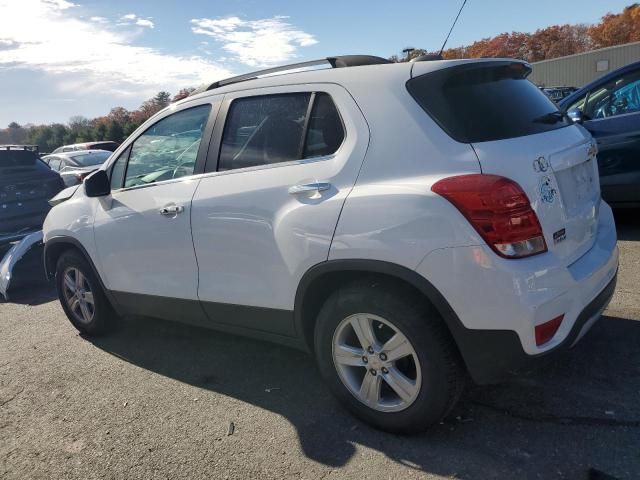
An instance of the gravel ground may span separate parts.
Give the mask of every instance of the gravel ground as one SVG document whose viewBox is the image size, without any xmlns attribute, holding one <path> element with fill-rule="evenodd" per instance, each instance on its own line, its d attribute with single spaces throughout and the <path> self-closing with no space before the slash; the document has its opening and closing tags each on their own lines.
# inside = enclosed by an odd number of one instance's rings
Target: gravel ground
<svg viewBox="0 0 640 480">
<path fill-rule="evenodd" d="M 425 434 L 411 437 L 395 436 L 375 431 L 346 414 L 324 388 L 310 356 L 277 346 L 177 324 L 146 319 L 128 319 L 116 334 L 100 340 L 86 340 L 71 327 L 48 286 L 20 291 L 11 303 L 0 303 L 0 479 L 222 478 L 380 478 L 535 479 L 539 478 L 602 479 L 640 477 L 640 240 L 640 225 L 634 211 L 620 218 L 621 267 L 617 292 L 604 318 L 579 345 L 543 370 L 498 386 L 470 388 L 451 417 Z"/>
</svg>

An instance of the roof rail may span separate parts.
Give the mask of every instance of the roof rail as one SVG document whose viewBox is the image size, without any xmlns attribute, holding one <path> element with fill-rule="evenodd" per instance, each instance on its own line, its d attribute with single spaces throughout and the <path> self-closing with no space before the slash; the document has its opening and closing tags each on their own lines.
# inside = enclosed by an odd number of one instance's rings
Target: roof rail
<svg viewBox="0 0 640 480">
<path fill-rule="evenodd" d="M 346 55 L 344 56 L 337 56 L 302 62 L 261 70 L 217 81 L 207 85 L 206 84 L 196 89 L 191 95 L 218 88 L 228 85 L 254 79 L 267 75 L 321 65 L 329 64 L 333 68 L 343 68 L 357 66 L 371 65 L 392 63 L 391 61 L 381 57 L 366 55 Z"/>
<path fill-rule="evenodd" d="M 39 145 L 27 145 L 7 144 L 0 144 L 0 150 L 20 150 L 36 152 L 37 153 L 39 149 Z"/>
</svg>

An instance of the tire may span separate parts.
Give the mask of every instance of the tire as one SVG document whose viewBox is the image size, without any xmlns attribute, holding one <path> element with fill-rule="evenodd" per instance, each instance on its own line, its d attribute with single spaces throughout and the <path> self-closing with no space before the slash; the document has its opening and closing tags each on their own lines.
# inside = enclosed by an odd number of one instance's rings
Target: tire
<svg viewBox="0 0 640 480">
<path fill-rule="evenodd" d="M 99 282 L 92 268 L 83 255 L 75 250 L 66 250 L 57 261 L 55 281 L 59 299 L 63 309 L 68 318 L 77 330 L 89 336 L 98 336 L 108 332 L 116 325 L 117 317 Z M 79 290 L 72 290 L 80 278 Z M 65 284 L 65 277 L 72 282 Z"/>
<path fill-rule="evenodd" d="M 452 410 L 463 391 L 465 375 L 458 352 L 445 325 L 435 309 L 417 294 L 389 283 L 371 279 L 350 284 L 334 292 L 325 302 L 318 315 L 314 336 L 315 355 L 319 369 L 330 389 L 340 402 L 358 418 L 378 429 L 395 433 L 418 433 L 439 422 Z M 371 325 L 376 344 L 372 354 L 363 347 L 361 339 L 367 325 Z M 398 332 L 409 342 L 409 349 L 400 336 L 394 337 L 395 344 L 402 346 L 393 350 L 393 343 L 384 343 Z M 401 352 L 411 351 L 409 355 L 390 362 L 391 352 L 399 356 Z M 341 353 L 340 360 L 334 360 L 334 350 Z M 361 378 L 372 388 L 362 389 Z M 357 360 L 362 352 L 367 358 L 367 362 Z M 359 326 L 360 337 L 353 325 Z M 363 391 L 373 393 L 364 396 Z M 382 346 L 390 346 L 387 351 Z"/>
</svg>

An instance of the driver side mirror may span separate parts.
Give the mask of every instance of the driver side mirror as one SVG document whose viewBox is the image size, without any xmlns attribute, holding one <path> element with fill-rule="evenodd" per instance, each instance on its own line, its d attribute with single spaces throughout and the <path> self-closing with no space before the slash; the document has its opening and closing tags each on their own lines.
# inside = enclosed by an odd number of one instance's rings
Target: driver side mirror
<svg viewBox="0 0 640 480">
<path fill-rule="evenodd" d="M 84 181 L 85 194 L 89 197 L 100 197 L 108 195 L 111 190 L 109 178 L 105 170 L 98 170 L 87 177 Z"/>
<path fill-rule="evenodd" d="M 573 108 L 567 112 L 567 116 L 575 123 L 583 123 L 585 119 L 585 117 L 582 111 L 578 108 Z"/>
</svg>

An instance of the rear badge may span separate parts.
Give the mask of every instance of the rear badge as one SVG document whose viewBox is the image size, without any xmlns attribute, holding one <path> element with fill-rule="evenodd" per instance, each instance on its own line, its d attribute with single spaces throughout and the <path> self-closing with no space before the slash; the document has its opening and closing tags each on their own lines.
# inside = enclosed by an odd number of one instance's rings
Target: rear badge
<svg viewBox="0 0 640 480">
<path fill-rule="evenodd" d="M 566 239 L 566 232 L 565 228 L 562 229 L 555 232 L 554 232 L 553 236 L 554 244 L 558 244 Z"/>
<path fill-rule="evenodd" d="M 543 176 L 540 180 L 539 186 L 539 190 L 540 196 L 543 202 L 550 204 L 554 202 L 557 193 L 550 178 L 547 176 Z"/>
<path fill-rule="evenodd" d="M 544 156 L 539 156 L 533 163 L 533 168 L 535 172 L 540 173 L 545 172 L 548 170 L 549 166 L 547 161 Z"/>
</svg>

